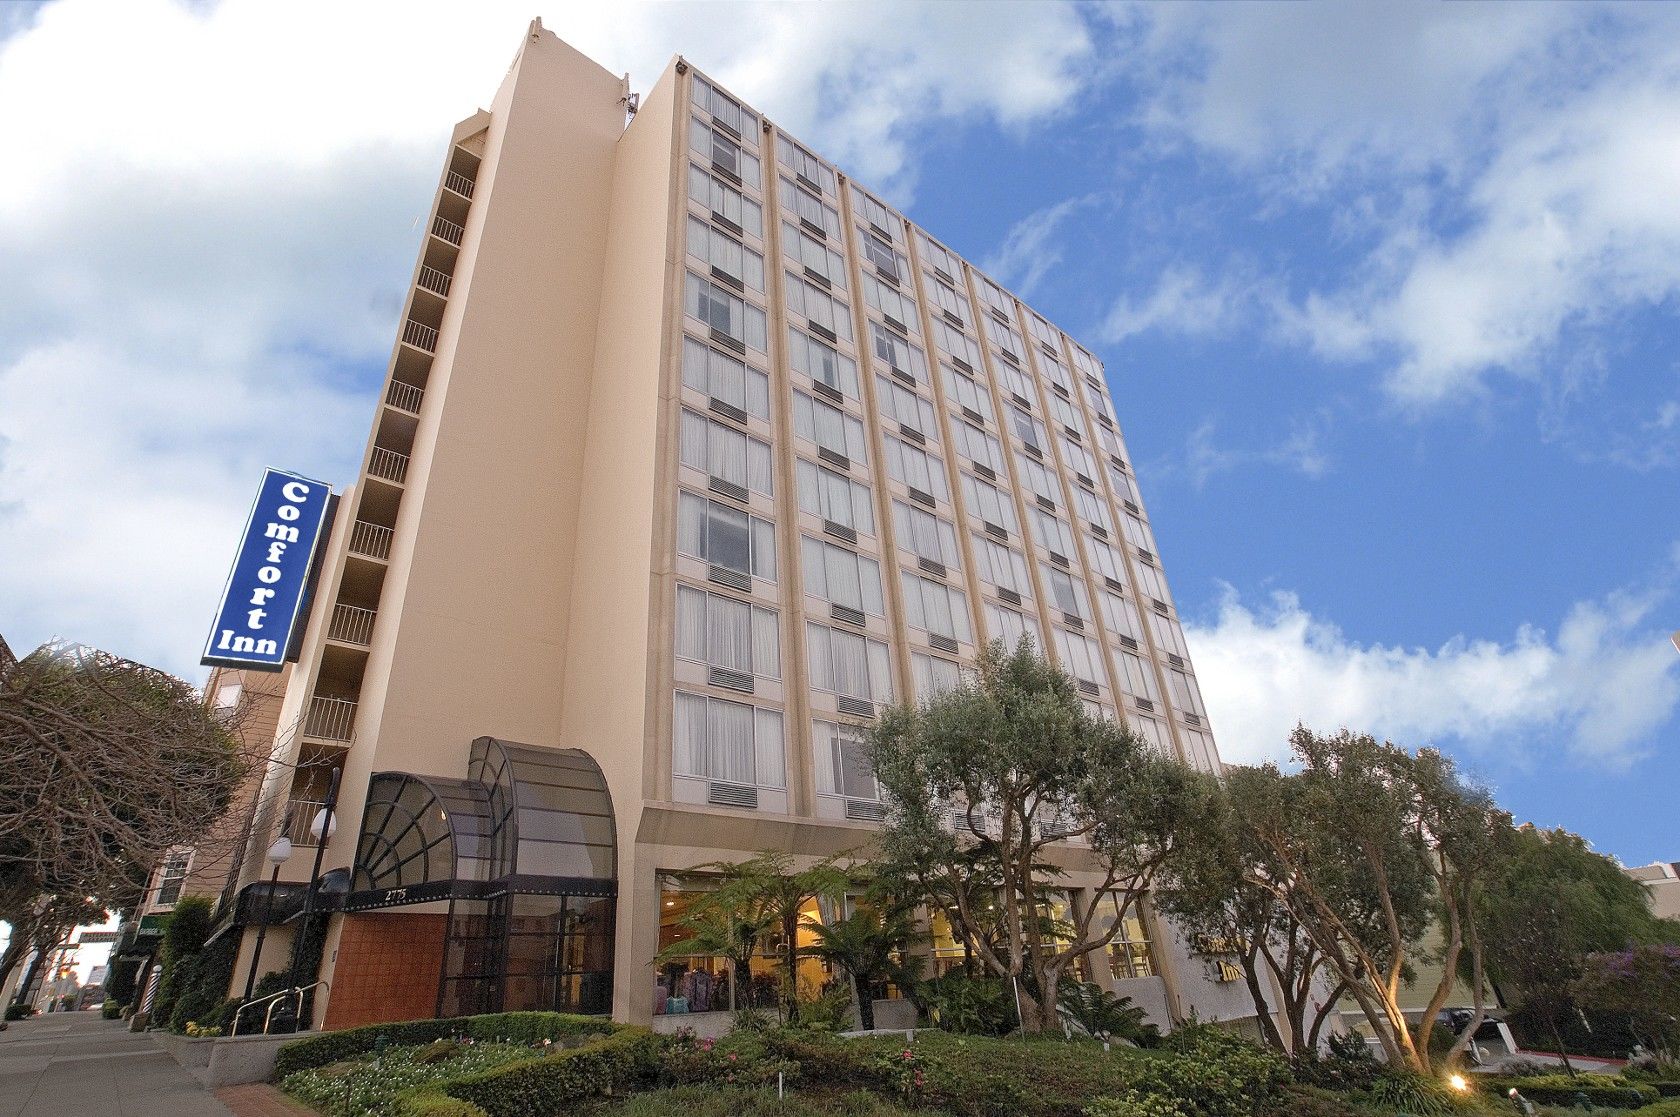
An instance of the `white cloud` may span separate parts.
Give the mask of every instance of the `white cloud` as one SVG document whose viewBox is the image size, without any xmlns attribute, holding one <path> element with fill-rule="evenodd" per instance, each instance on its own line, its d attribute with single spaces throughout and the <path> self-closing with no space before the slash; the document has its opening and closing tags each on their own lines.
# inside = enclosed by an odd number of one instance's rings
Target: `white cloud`
<svg viewBox="0 0 1680 1117">
<path fill-rule="evenodd" d="M 1062 259 L 1062 247 L 1054 240 L 1062 224 L 1076 212 L 1101 200 L 1101 195 L 1092 194 L 1067 199 L 1029 214 L 1011 227 L 998 249 L 981 263 L 982 269 L 1024 298 L 1029 297 L 1038 284 Z"/>
<path fill-rule="evenodd" d="M 1622 592 L 1574 605 L 1552 636 L 1537 627 L 1523 626 L 1507 641 L 1459 636 L 1432 650 L 1351 640 L 1337 625 L 1309 612 L 1294 593 L 1275 593 L 1266 605 L 1253 608 L 1228 589 L 1213 624 L 1187 627 L 1187 638 L 1223 756 L 1238 763 L 1285 758 L 1287 733 L 1300 721 L 1321 732 L 1347 726 L 1413 746 L 1457 742 L 1480 759 L 1520 766 L 1539 759 L 1553 741 L 1578 763 L 1623 768 L 1644 756 L 1650 735 L 1680 708 L 1680 662 L 1651 613 L 1667 594 Z"/>
<path fill-rule="evenodd" d="M 1092 46 L 1079 12 L 1067 5 L 1035 5 L 1030 21 L 1005 5 L 613 5 L 427 2 L 366 4 L 61 0 L 30 10 L 8 5 L 0 33 L 0 127 L 16 152 L 0 182 L 0 506 L 0 630 L 22 647 L 60 633 L 189 673 L 260 467 L 270 463 L 345 482 L 361 449 L 426 204 L 451 125 L 491 99 L 533 12 L 547 6 L 546 26 L 644 91 L 679 50 L 865 181 L 907 197 L 919 134 L 941 123 L 985 119 L 1013 129 L 1065 108 L 1083 81 Z"/>
<path fill-rule="evenodd" d="M 1117 344 L 1135 335 L 1154 330 L 1185 335 L 1196 335 L 1212 333 L 1231 324 L 1252 294 L 1228 275 L 1212 280 L 1196 267 L 1181 264 L 1165 268 L 1152 290 L 1140 300 L 1129 294 L 1121 295 L 1113 302 L 1098 331 L 1098 336 L 1108 343 Z"/>
<path fill-rule="evenodd" d="M 1215 419 L 1207 419 L 1191 432 L 1186 444 L 1185 467 L 1194 486 L 1200 490 L 1216 474 L 1234 469 L 1264 465 L 1289 469 L 1311 478 L 1322 477 L 1331 468 L 1331 457 L 1324 445 L 1328 414 L 1321 412 L 1310 417 L 1293 419 L 1283 439 L 1270 446 L 1259 448 L 1241 447 L 1218 435 Z"/>
</svg>

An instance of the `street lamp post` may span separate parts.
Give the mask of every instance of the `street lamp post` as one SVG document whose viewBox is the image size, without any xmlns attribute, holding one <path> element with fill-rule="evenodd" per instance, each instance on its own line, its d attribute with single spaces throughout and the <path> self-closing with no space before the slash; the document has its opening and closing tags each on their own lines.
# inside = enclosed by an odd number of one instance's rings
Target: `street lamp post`
<svg viewBox="0 0 1680 1117">
<path fill-rule="evenodd" d="M 302 950 L 313 910 L 313 904 L 325 849 L 336 828 L 333 816 L 341 780 L 341 769 L 335 766 L 332 770 L 329 786 L 324 805 L 311 822 L 311 831 L 317 842 L 311 876 L 305 896 L 303 910 L 298 932 L 294 938 L 289 988 L 298 988 L 298 970 L 302 960 Z"/>
<path fill-rule="evenodd" d="M 242 1001 L 249 1002 L 252 997 L 268 924 L 272 917 L 279 872 L 282 865 L 292 854 L 293 846 L 289 836 L 289 813 L 282 825 L 282 832 L 268 850 L 266 856 L 272 867 L 269 892 L 255 942 Z"/>
</svg>

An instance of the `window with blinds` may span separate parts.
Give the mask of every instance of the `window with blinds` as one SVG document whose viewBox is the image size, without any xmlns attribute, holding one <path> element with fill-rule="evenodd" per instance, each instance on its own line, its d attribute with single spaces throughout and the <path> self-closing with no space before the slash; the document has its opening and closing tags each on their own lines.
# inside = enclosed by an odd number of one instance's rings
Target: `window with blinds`
<svg viewBox="0 0 1680 1117">
<path fill-rule="evenodd" d="M 940 367 L 948 397 L 957 407 L 965 412 L 971 412 L 990 425 L 995 425 L 995 415 L 990 392 L 982 387 L 972 378 L 958 371 L 952 366 L 942 363 Z"/>
<path fill-rule="evenodd" d="M 877 402 L 879 411 L 886 417 L 932 441 L 938 442 L 938 430 L 932 403 L 895 380 L 877 375 Z"/>
<path fill-rule="evenodd" d="M 794 370 L 841 394 L 855 399 L 859 397 L 856 362 L 832 346 L 790 325 L 788 329 L 789 363 Z"/>
<path fill-rule="evenodd" d="M 1139 656 L 1127 651 L 1120 651 L 1117 661 L 1121 674 L 1121 686 L 1126 693 L 1135 699 L 1143 699 L 1152 703 L 1160 700 L 1152 669 Z"/>
<path fill-rule="evenodd" d="M 769 421 L 768 378 L 765 372 L 690 337 L 685 337 L 682 372 L 684 386 L 762 420 Z"/>
<path fill-rule="evenodd" d="M 1082 579 L 1075 578 L 1069 572 L 1061 570 L 1046 563 L 1041 563 L 1041 575 L 1056 607 L 1064 613 L 1084 619 L 1087 615 L 1085 604 L 1085 589 Z"/>
<path fill-rule="evenodd" d="M 761 188 L 761 163 L 757 156 L 743 146 L 744 134 L 739 138 L 731 136 L 709 122 L 692 116 L 690 132 L 690 149 L 704 162 L 708 162 L 713 169 L 722 171 L 756 190 Z"/>
<path fill-rule="evenodd" d="M 1031 635 L 1036 643 L 1038 639 L 1037 626 L 1030 626 L 1026 616 L 1019 612 L 988 601 L 984 605 L 984 615 L 989 640 L 1002 639 L 1010 651 L 1015 648 L 1023 636 Z"/>
<path fill-rule="evenodd" d="M 873 616 L 884 616 L 883 595 L 879 564 L 875 559 L 858 554 L 845 548 L 807 536 L 801 536 L 801 563 L 805 592 L 835 604 Z"/>
<path fill-rule="evenodd" d="M 679 777 L 693 777 L 742 786 L 786 789 L 783 717 L 779 711 L 678 691 L 675 696 L 672 772 Z"/>
<path fill-rule="evenodd" d="M 777 679 L 781 678 L 778 616 L 776 612 L 725 596 L 679 584 L 676 595 L 676 654 L 679 658 L 758 678 Z"/>
<path fill-rule="evenodd" d="M 839 525 L 856 533 L 874 535 L 872 495 L 867 487 L 845 476 L 801 458 L 795 462 L 799 504 L 802 511 Z"/>
<path fill-rule="evenodd" d="M 976 571 L 983 581 L 993 586 L 1009 590 L 1023 597 L 1030 596 L 1031 592 L 1026 561 L 1023 554 L 977 531 L 972 533 L 972 542 Z"/>
<path fill-rule="evenodd" d="M 1000 442 L 990 434 L 966 421 L 957 421 L 952 424 L 952 437 L 957 450 L 971 461 L 984 466 L 999 474 L 1006 470 L 1004 454 Z"/>
<path fill-rule="evenodd" d="M 944 466 L 940 458 L 919 447 L 913 446 L 894 435 L 888 435 L 884 438 L 889 476 L 901 483 L 940 500 L 947 500 L 949 495 Z"/>
<path fill-rule="evenodd" d="M 911 656 L 912 672 L 916 701 L 923 702 L 958 688 L 962 679 L 958 663 L 938 657 L 915 651 Z"/>
<path fill-rule="evenodd" d="M 687 248 L 688 254 L 743 286 L 761 294 L 764 290 L 764 264 L 762 256 L 728 234 L 695 216 L 690 215 L 687 228 Z"/>
<path fill-rule="evenodd" d="M 901 373 L 919 382 L 925 381 L 927 376 L 925 358 L 920 348 L 899 337 L 880 323 L 870 320 L 869 327 L 873 351 L 876 358 L 890 370 Z M 866 286 L 869 281 L 866 276 Z"/>
<path fill-rule="evenodd" d="M 685 491 L 679 493 L 678 520 L 678 550 L 681 554 L 746 575 L 774 582 L 776 578 L 774 527 L 771 523 L 732 506 Z"/>
<path fill-rule="evenodd" d="M 1013 499 L 995 486 L 970 474 L 963 473 L 962 481 L 969 514 L 1011 532 L 1019 530 Z"/>
<path fill-rule="evenodd" d="M 783 247 L 785 257 L 797 266 L 818 277 L 832 287 L 844 290 L 847 285 L 845 267 L 843 257 L 823 240 L 819 240 L 791 222 L 783 221 Z"/>
<path fill-rule="evenodd" d="M 780 197 L 785 208 L 796 217 L 823 232 L 826 236 L 838 238 L 840 234 L 840 220 L 838 212 L 820 198 L 807 191 L 796 189 L 792 178 L 785 175 L 781 177 Z"/>
<path fill-rule="evenodd" d="M 920 558 L 929 560 L 950 568 L 957 568 L 959 555 L 954 530 L 950 524 L 933 513 L 895 498 L 892 503 L 896 541 L 899 547 Z"/>
<path fill-rule="evenodd" d="M 1105 680 L 1105 671 L 1102 665 L 1101 650 L 1095 641 L 1086 636 L 1057 627 L 1054 633 L 1063 668 L 1079 680 L 1101 686 Z"/>
</svg>

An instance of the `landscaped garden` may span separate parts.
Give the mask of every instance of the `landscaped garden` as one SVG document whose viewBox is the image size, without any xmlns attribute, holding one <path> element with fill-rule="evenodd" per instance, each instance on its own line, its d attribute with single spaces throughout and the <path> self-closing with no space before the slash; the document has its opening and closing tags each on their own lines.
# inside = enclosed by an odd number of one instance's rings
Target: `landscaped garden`
<svg viewBox="0 0 1680 1117">
<path fill-rule="evenodd" d="M 1514 1085 L 1544 1114 L 1596 1112 L 1624 1117 L 1680 1117 L 1680 1082 L 1616 1076 L 1472 1077 L 1467 1089 L 1380 1066 L 1357 1044 L 1338 1043 L 1332 1054 L 1293 1062 L 1214 1027 L 1184 1027 L 1148 1049 L 1081 1038 L 962 1035 L 931 1028 L 903 1034 L 850 1037 L 806 1028 L 750 1025 L 714 1042 L 684 1034 L 664 1036 L 595 1019 L 547 1013 L 509 1014 L 375 1026 L 297 1040 L 282 1050 L 276 1076 L 284 1092 L 331 1117 L 548 1117 L 581 1112 L 602 1117 L 1168 1117 L 1470 1117 L 1522 1111 L 1505 1093 Z"/>
</svg>

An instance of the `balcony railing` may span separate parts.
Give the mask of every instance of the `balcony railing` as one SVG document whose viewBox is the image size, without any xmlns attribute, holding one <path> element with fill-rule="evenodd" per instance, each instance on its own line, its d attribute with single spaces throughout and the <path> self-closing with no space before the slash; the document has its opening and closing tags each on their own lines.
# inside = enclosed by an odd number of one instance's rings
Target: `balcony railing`
<svg viewBox="0 0 1680 1117">
<path fill-rule="evenodd" d="M 401 485 L 405 480 L 409 460 L 407 456 L 385 448 L 375 446 L 370 459 L 368 472 L 373 476 Z"/>
<path fill-rule="evenodd" d="M 435 353 L 438 340 L 438 330 L 414 320 L 408 320 L 405 324 L 402 336 L 404 342 L 429 353 Z"/>
<path fill-rule="evenodd" d="M 357 705 L 354 700 L 317 695 L 312 697 L 304 719 L 303 736 L 325 740 L 348 742 L 352 740 L 354 721 Z"/>
<path fill-rule="evenodd" d="M 317 840 L 311 830 L 311 825 L 318 812 L 324 809 L 325 805 L 324 801 L 293 799 L 286 804 L 291 820 L 286 835 L 295 847 L 304 848 L 311 848 L 317 845 Z"/>
<path fill-rule="evenodd" d="M 371 640 L 371 632 L 376 614 L 375 610 L 336 603 L 328 630 L 328 638 L 361 646 L 367 646 Z"/>
<path fill-rule="evenodd" d="M 434 268 L 422 265 L 417 280 L 417 285 L 441 297 L 447 298 L 452 284 L 452 278 L 449 274 Z"/>
<path fill-rule="evenodd" d="M 452 191 L 466 198 L 471 199 L 475 185 L 474 181 L 456 172 L 449 172 L 446 176 L 446 187 Z"/>
<path fill-rule="evenodd" d="M 418 386 L 394 379 L 390 384 L 386 397 L 387 404 L 400 410 L 414 414 L 419 412 L 425 391 Z"/>
<path fill-rule="evenodd" d="M 440 216 L 436 216 L 432 225 L 432 234 L 454 246 L 459 246 L 464 236 L 464 227 Z"/>
<path fill-rule="evenodd" d="M 349 546 L 350 552 L 364 557 L 382 560 L 388 559 L 393 535 L 393 529 L 380 525 L 358 520 L 353 523 Z"/>
</svg>

